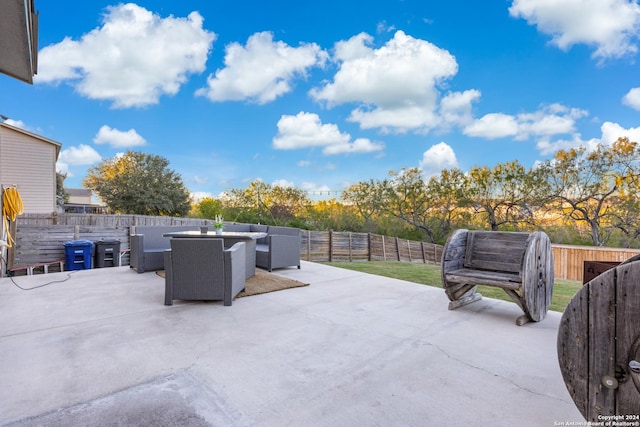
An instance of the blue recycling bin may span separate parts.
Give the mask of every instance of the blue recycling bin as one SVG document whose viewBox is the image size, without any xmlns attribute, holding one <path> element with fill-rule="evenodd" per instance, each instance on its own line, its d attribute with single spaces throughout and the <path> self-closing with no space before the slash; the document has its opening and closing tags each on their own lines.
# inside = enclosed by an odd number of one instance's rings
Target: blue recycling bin
<svg viewBox="0 0 640 427">
<path fill-rule="evenodd" d="M 92 261 L 92 256 L 93 242 L 85 240 L 72 240 L 64 243 L 65 251 L 65 269 L 69 271 L 74 270 L 91 269 Z"/>
</svg>

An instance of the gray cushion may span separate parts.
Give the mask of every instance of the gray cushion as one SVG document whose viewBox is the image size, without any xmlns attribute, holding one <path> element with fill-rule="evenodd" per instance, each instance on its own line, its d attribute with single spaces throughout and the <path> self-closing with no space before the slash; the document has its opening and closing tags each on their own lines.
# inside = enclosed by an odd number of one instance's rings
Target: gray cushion
<svg viewBox="0 0 640 427">
<path fill-rule="evenodd" d="M 269 226 L 268 231 L 269 235 L 282 235 L 299 236 L 301 231 L 297 228 L 288 227 L 276 226 Z"/>
<path fill-rule="evenodd" d="M 238 223 L 225 223 L 224 226 L 223 230 L 225 231 L 236 232 L 250 232 L 251 230 L 251 226 L 250 224 Z"/>
<path fill-rule="evenodd" d="M 251 231 L 254 232 L 268 232 L 268 227 L 267 225 L 257 224 L 252 224 L 251 227 Z M 258 244 L 262 244 L 266 245 L 268 243 L 266 237 L 265 238 L 257 239 L 256 243 Z"/>
</svg>

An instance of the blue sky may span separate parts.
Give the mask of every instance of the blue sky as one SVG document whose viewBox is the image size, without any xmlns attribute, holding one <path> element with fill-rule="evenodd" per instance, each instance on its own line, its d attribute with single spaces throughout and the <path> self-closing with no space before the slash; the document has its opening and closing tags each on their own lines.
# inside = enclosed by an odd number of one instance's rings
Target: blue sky
<svg viewBox="0 0 640 427">
<path fill-rule="evenodd" d="M 39 14 L 39 70 L 33 86 L 0 75 L 0 111 L 10 123 L 63 144 L 58 169 L 67 173 L 66 187 L 78 188 L 88 168 L 130 149 L 166 157 L 194 195 L 218 195 L 229 188 L 243 188 L 254 180 L 306 189 L 313 198 L 339 197 L 339 191 L 358 181 L 387 178 L 389 171 L 419 166 L 427 177 L 452 166 L 462 169 L 516 160 L 528 167 L 551 157 L 560 148 L 610 143 L 622 135 L 640 142 L 640 6 L 636 0 L 518 0 L 437 2 L 420 0 L 322 1 L 141 1 L 127 4 L 93 0 L 82 1 L 35 1 Z"/>
</svg>

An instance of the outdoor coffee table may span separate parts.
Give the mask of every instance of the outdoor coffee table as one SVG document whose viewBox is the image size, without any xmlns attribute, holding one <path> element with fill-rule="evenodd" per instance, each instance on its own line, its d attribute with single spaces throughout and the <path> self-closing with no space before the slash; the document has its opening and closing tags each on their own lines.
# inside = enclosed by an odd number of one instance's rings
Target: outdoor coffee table
<svg viewBox="0 0 640 427">
<path fill-rule="evenodd" d="M 223 239 L 225 248 L 229 248 L 234 244 L 241 241 L 245 243 L 246 257 L 246 278 L 254 276 L 256 267 L 256 240 L 267 237 L 267 232 L 224 232 L 219 233 L 215 231 L 208 231 L 206 234 L 199 231 L 181 231 L 179 232 L 171 232 L 162 234 L 164 237 L 179 238 L 219 238 Z"/>
</svg>

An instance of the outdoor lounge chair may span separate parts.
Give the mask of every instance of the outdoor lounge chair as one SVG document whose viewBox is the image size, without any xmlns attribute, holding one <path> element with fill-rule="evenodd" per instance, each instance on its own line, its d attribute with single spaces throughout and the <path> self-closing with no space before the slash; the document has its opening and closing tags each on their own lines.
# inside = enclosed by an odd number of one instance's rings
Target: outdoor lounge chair
<svg viewBox="0 0 640 427">
<path fill-rule="evenodd" d="M 245 242 L 238 242 L 228 249 L 224 249 L 222 239 L 202 238 L 171 238 L 170 243 L 171 249 L 164 252 L 165 278 L 165 305 L 172 305 L 174 299 L 189 300 L 223 300 L 225 306 L 230 306 L 234 297 L 245 288 L 246 273 L 245 258 Z"/>
<path fill-rule="evenodd" d="M 279 268 L 293 266 L 300 268 L 301 264 L 300 259 L 300 230 L 296 228 L 273 226 L 268 226 L 268 235 L 266 238 L 259 240 L 256 246 L 256 266 L 266 269 L 270 272 L 274 269 Z"/>
</svg>

